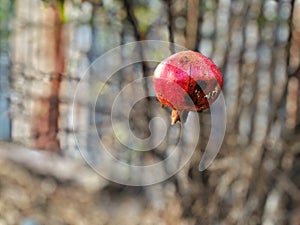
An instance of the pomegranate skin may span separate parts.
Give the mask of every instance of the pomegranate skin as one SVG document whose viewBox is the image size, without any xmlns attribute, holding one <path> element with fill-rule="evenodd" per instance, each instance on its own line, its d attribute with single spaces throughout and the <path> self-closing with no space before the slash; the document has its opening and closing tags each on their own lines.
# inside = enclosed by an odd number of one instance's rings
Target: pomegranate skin
<svg viewBox="0 0 300 225">
<path fill-rule="evenodd" d="M 191 51 L 190 50 L 176 53 L 177 54 L 172 55 L 161 62 L 154 71 L 154 86 L 158 99 L 163 106 L 168 106 L 173 109 L 172 116 L 172 124 L 173 124 L 180 120 L 178 113 L 181 113 L 185 111 L 201 111 L 208 108 L 217 98 L 223 85 L 223 78 L 217 66 L 209 59 L 205 56 L 197 52 Z"/>
</svg>

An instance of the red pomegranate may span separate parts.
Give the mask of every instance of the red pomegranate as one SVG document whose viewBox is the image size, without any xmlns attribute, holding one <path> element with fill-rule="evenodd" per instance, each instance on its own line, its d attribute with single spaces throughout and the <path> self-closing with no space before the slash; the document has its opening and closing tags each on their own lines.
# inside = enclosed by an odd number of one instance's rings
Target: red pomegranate
<svg viewBox="0 0 300 225">
<path fill-rule="evenodd" d="M 158 99 L 163 106 L 168 106 L 172 108 L 172 126 L 178 121 L 184 122 L 187 116 L 188 111 L 201 111 L 208 108 L 217 98 L 223 85 L 223 78 L 217 66 L 209 59 L 205 56 L 197 52 L 192 51 L 182 51 L 170 56 L 161 62 L 156 68 L 154 72 L 154 86 Z"/>
</svg>

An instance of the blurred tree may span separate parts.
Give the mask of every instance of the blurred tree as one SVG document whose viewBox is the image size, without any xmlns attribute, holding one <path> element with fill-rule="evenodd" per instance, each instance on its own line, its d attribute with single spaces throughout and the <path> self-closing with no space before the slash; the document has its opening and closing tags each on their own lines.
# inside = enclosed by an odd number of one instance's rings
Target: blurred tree
<svg viewBox="0 0 300 225">
<path fill-rule="evenodd" d="M 11 21 L 13 13 L 13 1 L 3 1 L 0 7 L 0 41 L 1 39 L 0 46 L 0 75 L 1 73 L 0 80 L 0 122 L 1 126 L 0 135 L 0 140 L 10 139 L 11 135 L 11 122 L 9 116 L 9 95 L 10 91 L 9 86 L 9 71 L 10 67 L 9 50 L 9 43 L 8 38 L 11 27 L 10 21 Z"/>
</svg>

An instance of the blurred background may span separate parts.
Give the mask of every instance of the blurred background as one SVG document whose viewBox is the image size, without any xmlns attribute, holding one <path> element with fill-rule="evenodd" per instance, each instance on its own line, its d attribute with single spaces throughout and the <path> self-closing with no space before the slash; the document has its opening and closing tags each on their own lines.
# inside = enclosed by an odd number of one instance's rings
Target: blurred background
<svg viewBox="0 0 300 225">
<path fill-rule="evenodd" d="M 25 225 L 56 224 L 187 224 L 262 224 L 266 225 L 283 224 L 300 225 L 300 13 L 300 0 L 157 0 L 1 0 L 0 7 L 0 225 L 20 224 Z M 105 81 L 103 74 L 104 68 L 95 66 L 87 72 L 88 78 L 81 98 L 73 103 L 74 94 L 77 85 L 91 63 L 107 51 L 126 43 L 144 40 L 159 40 L 171 42 L 202 53 L 213 60 L 222 71 L 225 81 L 223 89 L 227 108 L 227 127 L 224 141 L 218 156 L 207 170 L 199 173 L 198 165 L 210 133 L 210 112 L 199 113 L 200 134 L 196 150 L 192 158 L 179 173 L 164 182 L 146 187 L 132 187 L 117 184 L 104 179 L 87 166 L 82 158 L 74 138 L 74 132 L 84 146 L 84 155 L 93 160 L 95 166 L 101 164 L 101 155 L 93 149 L 99 144 L 99 139 L 112 149 L 112 154 L 136 165 L 153 163 L 166 158 L 177 141 L 181 131 L 180 125 L 168 128 L 165 140 L 152 151 L 140 153 L 124 152 L 110 125 L 111 103 L 122 88 L 136 79 L 151 76 L 158 62 L 140 62 L 124 68 Z M 129 119 L 132 132 L 139 138 L 146 138 L 150 135 L 149 122 L 153 116 L 161 116 L 168 124 L 170 111 L 161 108 L 155 99 L 145 99 L 136 104 Z M 133 89 L 127 98 L 154 91 L 150 84 L 146 83 Z M 98 86 L 103 87 L 103 95 L 95 106 L 86 100 L 86 96 L 98 93 Z M 188 148 L 191 142 L 191 133 L 182 132 L 182 149 Z M 114 59 L 106 59 L 109 68 L 110 60 L 122 63 L 127 58 L 125 53 Z M 99 137 L 88 135 L 95 121 Z M 147 54 L 147 49 L 136 49 L 136 54 Z M 160 133 L 159 126 L 155 126 L 152 133 Z M 113 173 L 115 168 L 106 168 Z M 151 49 L 159 53 L 161 49 Z"/>
</svg>

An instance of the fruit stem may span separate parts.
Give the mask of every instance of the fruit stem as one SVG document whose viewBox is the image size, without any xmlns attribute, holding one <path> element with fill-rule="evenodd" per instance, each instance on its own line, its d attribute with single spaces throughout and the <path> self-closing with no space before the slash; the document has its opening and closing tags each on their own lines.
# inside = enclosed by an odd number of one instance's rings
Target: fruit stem
<svg viewBox="0 0 300 225">
<path fill-rule="evenodd" d="M 186 122 L 187 117 L 188 115 L 188 111 L 182 110 L 184 111 L 177 111 L 176 109 L 172 109 L 171 121 L 171 125 L 175 125 L 177 121 L 178 122 L 182 122 L 182 123 Z"/>
<path fill-rule="evenodd" d="M 176 122 L 181 120 L 180 119 L 180 118 L 177 110 L 173 109 L 172 110 L 171 121 L 171 125 L 175 125 Z"/>
</svg>

